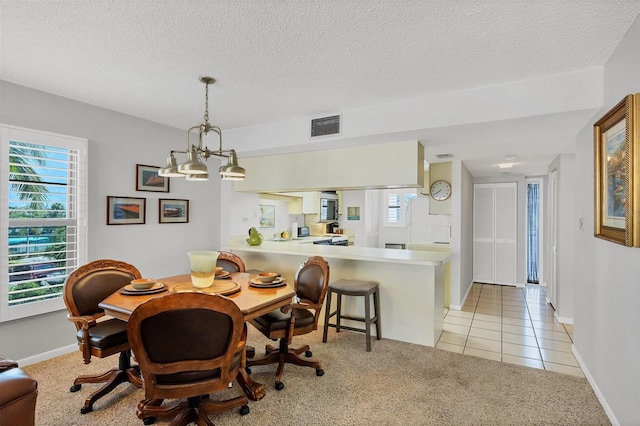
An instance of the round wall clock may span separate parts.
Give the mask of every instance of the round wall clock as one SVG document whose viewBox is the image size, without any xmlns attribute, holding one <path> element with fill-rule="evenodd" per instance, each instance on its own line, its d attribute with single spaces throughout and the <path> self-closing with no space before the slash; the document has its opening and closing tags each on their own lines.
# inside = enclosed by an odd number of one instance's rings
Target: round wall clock
<svg viewBox="0 0 640 426">
<path fill-rule="evenodd" d="M 447 181 L 441 180 L 437 180 L 432 183 L 430 187 L 430 193 L 432 198 L 437 201 L 441 201 L 445 200 L 449 198 L 451 194 L 451 185 Z"/>
</svg>

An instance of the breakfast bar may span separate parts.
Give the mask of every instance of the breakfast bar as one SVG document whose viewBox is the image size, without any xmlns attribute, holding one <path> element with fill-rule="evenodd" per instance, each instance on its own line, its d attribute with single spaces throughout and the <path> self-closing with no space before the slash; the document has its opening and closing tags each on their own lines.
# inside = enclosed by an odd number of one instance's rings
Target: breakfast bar
<svg viewBox="0 0 640 426">
<path fill-rule="evenodd" d="M 382 337 L 407 342 L 434 347 L 443 329 L 444 307 L 444 267 L 450 256 L 448 252 L 400 250 L 362 247 L 321 245 L 302 242 L 284 241 L 264 241 L 260 246 L 251 246 L 243 242 L 232 243 L 227 249 L 239 255 L 248 267 L 267 271 L 277 271 L 292 280 L 298 265 L 308 257 L 317 255 L 323 257 L 330 263 L 330 282 L 340 279 L 375 281 L 380 282 Z M 363 316 L 362 303 L 351 298 L 344 298 L 341 309 L 348 315 Z M 345 320 L 346 325 L 353 325 Z M 323 312 L 320 318 L 324 318 Z"/>
</svg>

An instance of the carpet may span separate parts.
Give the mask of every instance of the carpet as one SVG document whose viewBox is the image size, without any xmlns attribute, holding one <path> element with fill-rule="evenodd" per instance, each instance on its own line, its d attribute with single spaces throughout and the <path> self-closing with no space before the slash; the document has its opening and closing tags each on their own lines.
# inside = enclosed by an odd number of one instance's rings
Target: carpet
<svg viewBox="0 0 640 426">
<path fill-rule="evenodd" d="M 267 396 L 259 401 L 249 401 L 250 413 L 243 417 L 235 410 L 210 417 L 217 425 L 545 425 L 607 425 L 611 424 L 586 379 L 558 373 L 503 363 L 387 339 L 372 342 L 372 352 L 365 352 L 364 335 L 346 331 L 337 333 L 331 328 L 327 344 L 321 342 L 321 331 L 295 338 L 292 346 L 309 343 L 314 357 L 321 361 L 325 374 L 318 378 L 313 369 L 289 365 L 285 367 L 282 380 L 286 387 L 279 392 L 274 387 L 275 365 L 252 367 L 252 379 L 265 384 Z M 75 352 L 23 368 L 38 381 L 39 392 L 36 409 L 36 425 L 143 425 L 135 414 L 137 401 L 143 399 L 144 391 L 129 384 L 122 384 L 94 404 L 94 411 L 85 415 L 79 414 L 85 398 L 100 385 L 86 384 L 75 394 L 68 390 L 77 375 L 103 372 L 117 365 L 117 355 L 104 359 L 93 358 L 89 365 L 83 365 L 80 352 Z M 248 343 L 255 346 L 258 352 L 270 341 L 249 326 Z M 234 386 L 222 393 L 224 398 L 241 393 L 239 386 L 234 381 Z"/>
</svg>

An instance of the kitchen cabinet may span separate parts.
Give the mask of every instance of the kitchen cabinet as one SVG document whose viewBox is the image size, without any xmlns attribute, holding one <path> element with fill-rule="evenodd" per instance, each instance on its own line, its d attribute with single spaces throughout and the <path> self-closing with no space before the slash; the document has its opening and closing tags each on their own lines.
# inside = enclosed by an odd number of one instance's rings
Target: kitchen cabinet
<svg viewBox="0 0 640 426">
<path fill-rule="evenodd" d="M 300 197 L 291 197 L 288 202 L 288 213 L 291 215 L 296 215 L 303 214 L 302 202 L 302 198 Z"/>
<path fill-rule="evenodd" d="M 311 192 L 303 192 L 302 203 L 302 214 L 319 214 L 320 204 L 320 192 L 315 191 Z"/>
</svg>

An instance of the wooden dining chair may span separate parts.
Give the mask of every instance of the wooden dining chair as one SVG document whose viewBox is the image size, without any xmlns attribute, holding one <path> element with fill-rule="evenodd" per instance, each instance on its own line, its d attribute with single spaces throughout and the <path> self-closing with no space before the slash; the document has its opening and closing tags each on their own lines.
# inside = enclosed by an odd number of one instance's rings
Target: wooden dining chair
<svg viewBox="0 0 640 426">
<path fill-rule="evenodd" d="M 220 251 L 218 256 L 217 265 L 223 267 L 223 270 L 230 272 L 245 272 L 245 265 L 242 259 L 237 255 L 233 253 L 224 251 Z"/>
<path fill-rule="evenodd" d="M 144 302 L 134 310 L 129 320 L 128 335 L 134 355 L 138 361 L 144 381 L 145 398 L 138 405 L 136 414 L 146 425 L 154 423 L 156 418 L 171 419 L 171 426 L 186 425 L 193 422 L 199 425 L 214 425 L 208 418 L 209 414 L 239 407 L 242 415 L 249 413 L 248 398 L 244 395 L 221 401 L 209 399 L 208 394 L 225 390 L 236 377 L 242 366 L 247 335 L 246 325 L 241 311 L 233 301 L 222 296 L 209 294 L 185 292 L 171 294 Z M 178 399 L 177 404 L 161 405 L 164 399 Z"/>
<path fill-rule="evenodd" d="M 298 348 L 289 348 L 293 337 L 309 333 L 317 329 L 319 317 L 324 301 L 329 281 L 330 266 L 323 257 L 313 256 L 302 262 L 297 268 L 294 279 L 294 287 L 296 294 L 295 300 L 287 306 L 251 320 L 249 322 L 268 338 L 274 340 L 279 339 L 279 349 L 267 344 L 265 350 L 266 354 L 263 358 L 247 360 L 247 372 L 253 366 L 277 363 L 275 382 L 275 387 L 278 391 L 284 388 L 281 378 L 285 363 L 315 368 L 317 377 L 324 374 L 319 361 L 303 359 L 298 355 L 305 353 L 305 357 L 311 357 L 312 353 L 308 344 Z"/>
<path fill-rule="evenodd" d="M 104 259 L 91 262 L 73 271 L 64 285 L 63 298 L 68 311 L 67 319 L 74 323 L 77 331 L 76 335 L 80 351 L 83 355 L 84 364 L 90 364 L 92 356 L 103 358 L 119 353 L 119 367 L 97 375 L 81 375 L 76 378 L 70 391 L 75 392 L 81 389 L 82 384 L 93 383 L 106 383 L 87 398 L 81 410 L 82 415 L 92 411 L 94 402 L 108 393 L 121 383 L 129 382 L 138 387 L 142 386 L 138 366 L 131 366 L 131 356 L 129 343 L 127 337 L 127 323 L 114 318 L 97 321 L 106 314 L 97 305 L 108 296 L 141 276 L 137 268 L 125 262 L 108 259 Z"/>
</svg>

